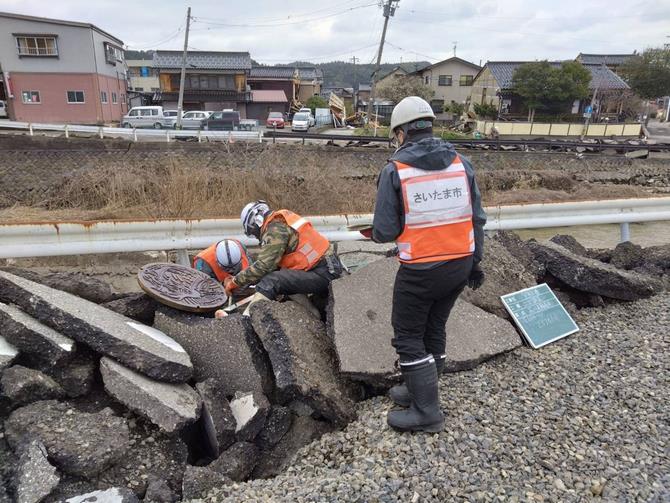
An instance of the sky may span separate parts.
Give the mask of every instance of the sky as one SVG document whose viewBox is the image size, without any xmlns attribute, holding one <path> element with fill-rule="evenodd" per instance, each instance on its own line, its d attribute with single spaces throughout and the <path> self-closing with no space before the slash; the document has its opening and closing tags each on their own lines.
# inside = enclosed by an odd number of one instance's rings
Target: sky
<svg viewBox="0 0 670 503">
<path fill-rule="evenodd" d="M 183 49 L 187 6 L 193 8 L 189 46 L 193 50 L 249 51 L 253 59 L 265 64 L 279 64 L 299 60 L 317 63 L 337 60 L 370 63 L 375 60 L 383 24 L 382 10 L 375 0 L 346 0 L 336 1 L 314 0 L 143 0 L 139 1 L 117 0 L 0 0 L 0 11 L 4 11 L 92 23 L 124 41 L 128 49 Z M 436 62 L 452 56 L 456 44 L 456 55 L 477 64 L 488 61 L 511 60 L 572 59 L 580 53 L 624 54 L 670 43 L 670 0 L 504 0 L 400 0 L 394 16 L 390 19 L 382 62 L 421 61 Z"/>
</svg>

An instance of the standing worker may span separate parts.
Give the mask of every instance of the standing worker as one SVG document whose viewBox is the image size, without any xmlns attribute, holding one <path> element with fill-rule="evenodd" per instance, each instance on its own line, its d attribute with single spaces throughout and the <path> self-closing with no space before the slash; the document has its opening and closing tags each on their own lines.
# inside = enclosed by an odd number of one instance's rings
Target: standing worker
<svg viewBox="0 0 670 503">
<path fill-rule="evenodd" d="M 390 396 L 397 404 L 408 408 L 389 411 L 387 421 L 390 426 L 401 431 L 439 432 L 443 430 L 444 418 L 439 406 L 438 377 L 444 368 L 446 339 L 445 325 L 455 301 L 466 285 L 476 289 L 484 282 L 484 274 L 479 265 L 482 258 L 486 216 L 481 205 L 481 197 L 470 161 L 459 156 L 451 144 L 433 136 L 432 123 L 435 116 L 429 104 L 418 96 L 405 97 L 396 105 L 391 116 L 390 137 L 395 137 L 398 148 L 380 174 L 372 229 L 363 233 L 377 242 L 396 242 L 401 263 L 394 284 L 392 319 L 394 334 L 392 343 L 397 352 L 404 384 L 391 388 Z"/>
<path fill-rule="evenodd" d="M 241 213 L 241 220 L 245 235 L 259 239 L 261 249 L 256 260 L 246 269 L 225 280 L 224 285 L 228 294 L 232 293 L 235 289 L 255 284 L 256 293 L 249 306 L 260 300 L 275 300 L 278 295 L 313 294 L 326 295 L 331 281 L 340 277 L 343 271 L 343 266 L 334 252 L 328 239 L 315 230 L 308 220 L 288 210 L 271 210 L 265 201 L 260 200 L 246 205 Z"/>
<path fill-rule="evenodd" d="M 217 280 L 222 283 L 229 277 L 233 276 L 249 266 L 249 260 L 246 249 L 243 244 L 237 240 L 231 239 L 225 239 L 210 246 L 196 255 L 193 261 L 193 268 L 203 272 L 212 278 Z"/>
</svg>

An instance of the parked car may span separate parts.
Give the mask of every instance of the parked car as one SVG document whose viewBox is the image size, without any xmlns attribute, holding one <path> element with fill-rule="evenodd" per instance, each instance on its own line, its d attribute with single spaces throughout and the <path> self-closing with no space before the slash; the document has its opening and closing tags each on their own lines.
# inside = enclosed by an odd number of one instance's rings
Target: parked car
<svg viewBox="0 0 670 503">
<path fill-rule="evenodd" d="M 212 114 L 206 111 L 189 111 L 182 115 L 181 123 L 182 129 L 201 129 L 205 120 Z"/>
<path fill-rule="evenodd" d="M 156 129 L 162 129 L 165 118 L 163 114 L 163 108 L 160 106 L 140 106 L 138 107 L 133 107 L 121 120 L 120 126 L 126 128 L 141 128 L 152 127 Z"/>
<path fill-rule="evenodd" d="M 213 114 L 203 121 L 204 129 L 211 130 L 218 130 L 231 131 L 239 129 L 240 121 L 240 115 L 238 111 L 227 109 L 220 112 L 214 112 Z"/>
<path fill-rule="evenodd" d="M 283 129 L 285 125 L 284 117 L 281 112 L 270 112 L 266 121 L 266 126 L 270 128 L 275 128 Z"/>
<path fill-rule="evenodd" d="M 306 107 L 299 109 L 299 113 L 307 113 L 309 116 L 310 127 L 315 125 L 315 118 L 310 108 Z"/>
<path fill-rule="evenodd" d="M 292 125 L 292 131 L 308 131 L 310 126 L 310 117 L 307 113 L 303 112 L 299 112 L 293 116 Z"/>
<path fill-rule="evenodd" d="M 174 128 L 177 120 L 178 112 L 177 110 L 163 110 L 163 115 L 164 119 L 160 122 L 164 128 Z"/>
<path fill-rule="evenodd" d="M 260 124 L 258 119 L 241 119 L 239 125 L 239 129 L 242 130 L 247 131 L 251 131 L 258 130 Z"/>
<path fill-rule="evenodd" d="M 8 116 L 6 104 L 6 102 L 2 100 L 0 100 L 0 118 L 7 118 Z"/>
</svg>

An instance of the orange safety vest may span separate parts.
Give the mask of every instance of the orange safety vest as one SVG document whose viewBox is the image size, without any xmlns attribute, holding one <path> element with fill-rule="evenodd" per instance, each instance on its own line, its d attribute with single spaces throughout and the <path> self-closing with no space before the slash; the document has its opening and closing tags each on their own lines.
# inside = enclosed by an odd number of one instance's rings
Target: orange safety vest
<svg viewBox="0 0 670 503">
<path fill-rule="evenodd" d="M 467 174 L 460 159 L 457 155 L 449 167 L 441 170 L 425 170 L 402 163 L 394 161 L 399 175 L 404 203 L 405 223 L 403 231 L 396 241 L 399 252 L 399 260 L 404 263 L 420 263 L 450 260 L 472 255 L 475 247 L 472 217 L 473 211 Z"/>
<path fill-rule="evenodd" d="M 199 253 L 194 257 L 193 264 L 193 268 L 195 268 L 198 259 L 205 261 L 214 272 L 218 280 L 222 282 L 228 277 L 233 276 L 223 269 L 219 264 L 216 255 L 216 250 L 217 242 Z M 241 254 L 242 270 L 249 268 L 249 260 L 244 248 L 238 240 L 229 240 L 236 243 L 240 248 Z"/>
<path fill-rule="evenodd" d="M 306 271 L 311 269 L 318 263 L 328 250 L 330 245 L 329 240 L 317 231 L 308 220 L 288 210 L 279 210 L 271 213 L 266 219 L 263 225 L 262 231 L 264 232 L 268 225 L 275 220 L 282 220 L 298 233 L 298 244 L 295 251 L 285 254 L 279 263 L 280 268 Z"/>
</svg>

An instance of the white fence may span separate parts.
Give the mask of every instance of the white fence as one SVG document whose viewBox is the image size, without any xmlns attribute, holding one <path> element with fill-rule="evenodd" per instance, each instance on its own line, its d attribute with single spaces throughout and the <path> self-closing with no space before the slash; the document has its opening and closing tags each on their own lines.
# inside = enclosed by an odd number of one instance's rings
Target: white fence
<svg viewBox="0 0 670 503">
<path fill-rule="evenodd" d="M 542 123 L 491 121 L 477 121 L 476 130 L 485 135 L 491 134 L 492 128 L 496 128 L 501 136 L 533 136 L 556 137 L 579 137 L 583 135 L 587 137 L 639 137 L 641 130 L 641 124 L 637 123 L 627 124 L 612 124 L 596 123 L 590 124 L 586 130 L 584 123 Z"/>
<path fill-rule="evenodd" d="M 119 138 L 126 138 L 136 141 L 143 139 L 163 140 L 169 142 L 179 138 L 194 138 L 200 141 L 207 140 L 230 141 L 254 141 L 261 142 L 263 137 L 262 131 L 212 131 L 190 130 L 121 128 L 114 127 L 36 123 L 12 121 L 0 121 L 0 128 L 21 130 L 28 131 L 31 136 L 37 131 L 47 131 L 63 132 L 66 138 L 71 134 L 80 133 L 97 136 L 102 139 L 106 137 Z"/>
<path fill-rule="evenodd" d="M 212 219 L 206 220 L 112 221 L 81 223 L 0 224 L 0 258 L 13 258 L 146 251 L 201 249 L 225 237 L 240 239 L 247 244 L 257 244 L 241 233 L 241 226 L 238 219 L 225 220 Z M 500 206 L 485 208 L 488 216 L 487 230 L 521 229 L 600 224 L 622 224 L 622 240 L 628 240 L 628 223 L 670 220 L 670 198 L 650 198 L 646 199 L 635 199 Z M 347 226 L 371 221 L 372 215 L 309 216 L 315 227 L 333 241 L 358 240 L 362 238 L 359 232 L 347 231 Z"/>
</svg>

